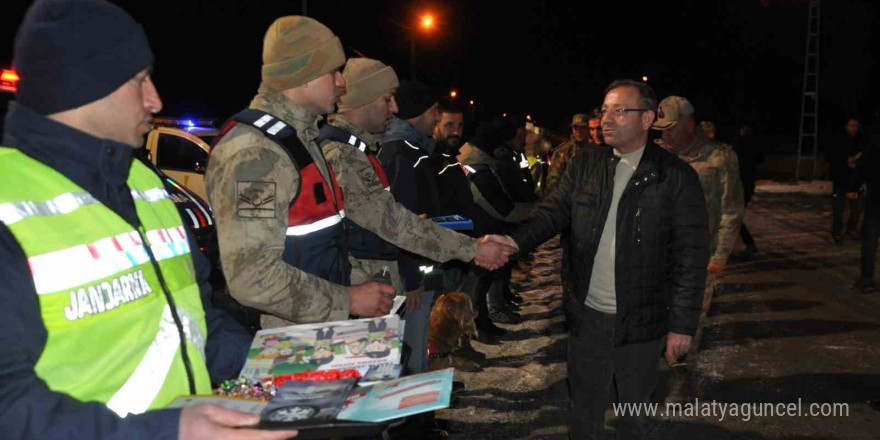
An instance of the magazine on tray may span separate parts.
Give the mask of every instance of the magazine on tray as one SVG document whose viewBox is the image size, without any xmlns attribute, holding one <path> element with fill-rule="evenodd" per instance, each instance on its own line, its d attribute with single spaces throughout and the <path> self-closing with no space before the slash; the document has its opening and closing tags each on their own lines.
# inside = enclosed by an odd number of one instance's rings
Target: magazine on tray
<svg viewBox="0 0 880 440">
<path fill-rule="evenodd" d="M 344 407 L 336 417 L 341 420 L 368 422 L 380 422 L 443 408 L 447 408 L 450 403 L 454 370 L 451 368 L 442 370 L 409 376 L 376 384 L 372 386 L 354 388 L 349 394 Z"/>
<path fill-rule="evenodd" d="M 280 388 L 266 406 L 261 415 L 262 420 L 268 422 L 307 422 L 335 420 L 356 379 L 343 379 L 332 381 L 289 381 Z"/>
<path fill-rule="evenodd" d="M 399 316 L 391 314 L 384 317 L 300 325 L 262 330 L 257 333 L 252 343 L 244 366 L 239 376 L 249 379 L 260 380 L 264 378 L 310 370 L 344 369 L 369 367 L 387 364 L 396 365 L 400 363 L 403 329 L 403 321 Z"/>
</svg>

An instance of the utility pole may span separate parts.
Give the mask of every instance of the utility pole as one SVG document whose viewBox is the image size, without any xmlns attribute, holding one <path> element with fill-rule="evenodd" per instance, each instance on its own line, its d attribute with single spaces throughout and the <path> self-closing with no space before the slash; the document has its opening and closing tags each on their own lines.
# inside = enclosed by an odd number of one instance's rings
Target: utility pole
<svg viewBox="0 0 880 440">
<path fill-rule="evenodd" d="M 416 81 L 415 58 L 415 51 L 416 45 L 414 31 L 410 28 L 410 77 L 411 81 Z"/>
<path fill-rule="evenodd" d="M 804 151 L 808 144 L 812 144 L 812 180 L 817 179 L 818 145 L 818 106 L 819 92 L 820 7 L 820 0 L 810 0 L 807 17 L 808 21 L 801 112 L 795 180 L 800 180 L 801 168 L 801 162 Z"/>
</svg>

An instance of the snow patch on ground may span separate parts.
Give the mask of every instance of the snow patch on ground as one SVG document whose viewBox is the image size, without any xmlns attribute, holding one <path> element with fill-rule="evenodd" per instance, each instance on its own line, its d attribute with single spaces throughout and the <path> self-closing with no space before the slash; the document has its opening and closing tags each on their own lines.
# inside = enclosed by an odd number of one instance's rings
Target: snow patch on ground
<svg viewBox="0 0 880 440">
<path fill-rule="evenodd" d="M 832 191 L 832 185 L 831 181 L 825 181 L 821 180 L 813 181 L 789 182 L 785 182 L 766 180 L 759 180 L 756 185 L 756 193 L 803 193 L 817 195 L 830 195 Z"/>
</svg>

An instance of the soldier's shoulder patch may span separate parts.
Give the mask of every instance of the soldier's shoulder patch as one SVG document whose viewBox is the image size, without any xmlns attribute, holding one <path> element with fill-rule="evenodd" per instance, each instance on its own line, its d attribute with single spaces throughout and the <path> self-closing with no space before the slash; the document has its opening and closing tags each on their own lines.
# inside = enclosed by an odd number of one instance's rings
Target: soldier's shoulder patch
<svg viewBox="0 0 880 440">
<path fill-rule="evenodd" d="M 358 176 L 367 188 L 372 191 L 379 190 L 383 190 L 383 185 L 376 171 L 371 164 L 367 163 L 366 165 L 357 171 Z"/>
<path fill-rule="evenodd" d="M 275 210 L 276 182 L 248 181 L 236 181 L 236 214 L 242 218 L 275 218 L 276 214 Z"/>
</svg>

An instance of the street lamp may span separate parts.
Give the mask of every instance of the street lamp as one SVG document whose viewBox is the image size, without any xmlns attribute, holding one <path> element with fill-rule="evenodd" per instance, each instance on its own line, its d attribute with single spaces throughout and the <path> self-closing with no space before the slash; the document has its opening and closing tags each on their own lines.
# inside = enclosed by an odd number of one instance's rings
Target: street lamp
<svg viewBox="0 0 880 440">
<path fill-rule="evenodd" d="M 474 104 L 474 100 L 470 100 L 469 103 L 469 104 L 473 106 Z"/>
<path fill-rule="evenodd" d="M 420 17 L 418 26 L 409 26 L 398 22 L 390 18 L 386 18 L 387 20 L 410 33 L 410 78 L 412 81 L 416 81 L 415 64 L 415 56 L 416 34 L 419 28 L 427 32 L 432 31 L 436 23 L 434 17 L 429 14 L 424 14 Z"/>
<path fill-rule="evenodd" d="M 450 95 L 451 98 L 455 98 L 457 95 L 457 91 L 455 90 L 451 90 Z"/>
<path fill-rule="evenodd" d="M 648 81 L 648 77 L 647 76 L 643 76 L 642 79 L 643 82 L 647 82 Z"/>
<path fill-rule="evenodd" d="M 408 27 L 410 31 L 411 42 L 410 49 L 411 62 L 410 65 L 410 74 L 411 80 L 416 81 L 415 56 L 416 40 L 415 29 Z M 429 14 L 424 14 L 421 18 L 421 28 L 426 31 L 432 30 L 434 23 L 433 17 Z"/>
</svg>

